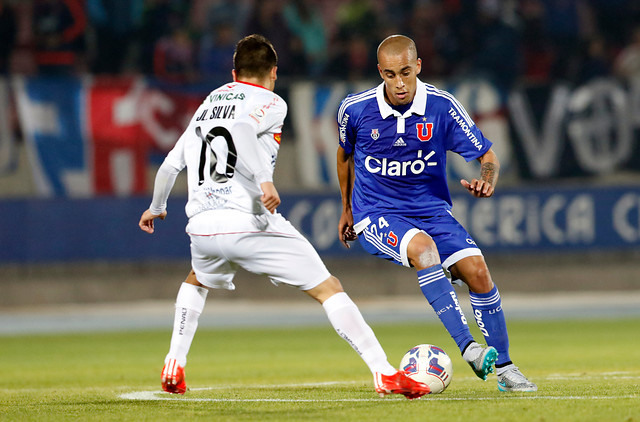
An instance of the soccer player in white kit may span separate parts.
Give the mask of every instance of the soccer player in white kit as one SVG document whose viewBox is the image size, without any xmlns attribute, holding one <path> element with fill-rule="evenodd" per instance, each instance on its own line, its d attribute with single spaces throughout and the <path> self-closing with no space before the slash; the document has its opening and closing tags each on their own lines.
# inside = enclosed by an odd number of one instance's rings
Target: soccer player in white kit
<svg viewBox="0 0 640 422">
<path fill-rule="evenodd" d="M 321 303 L 333 327 L 360 355 L 374 375 L 375 390 L 382 396 L 389 394 L 402 394 L 412 400 L 430 392 L 428 386 L 413 380 L 389 364 L 386 355 L 371 329 L 364 320 L 357 307 L 343 290 L 340 281 L 330 274 L 313 247 L 276 209 L 281 202 L 272 177 L 279 147 L 281 130 L 287 111 L 287 104 L 273 92 L 277 75 L 277 55 L 271 43 L 261 35 L 249 35 L 238 43 L 234 57 L 233 81 L 211 92 L 204 100 L 175 146 L 169 153 L 157 173 L 151 207 L 143 213 L 139 223 L 140 228 L 149 233 L 154 233 L 154 219 L 166 217 L 166 202 L 177 175 L 182 169 L 187 168 L 189 195 L 185 210 L 189 220 L 186 230 L 191 240 L 192 271 L 181 286 L 177 296 L 173 335 L 161 377 L 163 390 L 172 393 L 184 394 L 186 390 L 184 371 L 188 353 L 209 288 L 234 290 L 233 279 L 239 266 L 251 272 L 268 275 L 272 283 L 295 286 Z"/>
</svg>

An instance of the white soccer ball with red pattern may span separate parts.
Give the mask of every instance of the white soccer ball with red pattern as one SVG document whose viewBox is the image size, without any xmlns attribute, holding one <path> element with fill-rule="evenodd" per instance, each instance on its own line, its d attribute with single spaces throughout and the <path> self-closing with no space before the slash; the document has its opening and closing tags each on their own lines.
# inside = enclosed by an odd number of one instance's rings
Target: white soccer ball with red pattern
<svg viewBox="0 0 640 422">
<path fill-rule="evenodd" d="M 442 349 L 436 346 L 428 344 L 422 344 L 414 347 L 407 352 L 403 357 L 400 363 L 400 369 L 406 372 L 409 377 L 415 380 L 429 385 L 432 394 L 441 393 L 447 388 L 451 381 L 453 373 L 453 368 L 451 359 Z"/>
</svg>

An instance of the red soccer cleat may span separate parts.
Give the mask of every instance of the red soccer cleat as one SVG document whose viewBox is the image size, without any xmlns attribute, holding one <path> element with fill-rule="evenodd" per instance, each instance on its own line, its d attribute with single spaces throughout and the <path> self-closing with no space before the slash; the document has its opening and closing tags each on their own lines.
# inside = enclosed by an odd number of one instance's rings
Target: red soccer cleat
<svg viewBox="0 0 640 422">
<path fill-rule="evenodd" d="M 164 391 L 174 394 L 184 394 L 187 389 L 185 379 L 184 368 L 178 365 L 177 361 L 174 359 L 170 359 L 163 368 L 161 376 L 161 384 Z"/>
<path fill-rule="evenodd" d="M 403 394 L 408 399 L 413 399 L 422 397 L 422 396 L 431 392 L 429 386 L 423 383 L 415 381 L 407 376 L 404 371 L 399 371 L 392 375 L 384 375 L 380 373 L 376 373 L 374 376 L 374 381 L 376 392 L 378 392 L 381 398 L 389 394 Z"/>
</svg>

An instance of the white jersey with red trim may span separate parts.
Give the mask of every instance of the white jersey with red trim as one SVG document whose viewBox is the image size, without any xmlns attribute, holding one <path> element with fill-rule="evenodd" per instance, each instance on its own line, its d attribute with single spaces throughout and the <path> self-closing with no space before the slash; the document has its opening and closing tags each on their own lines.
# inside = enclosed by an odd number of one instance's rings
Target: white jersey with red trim
<svg viewBox="0 0 640 422">
<path fill-rule="evenodd" d="M 163 166 L 169 165 L 178 171 L 187 167 L 189 197 L 185 210 L 189 218 L 206 210 L 232 209 L 254 214 L 262 214 L 268 212 L 260 200 L 262 194 L 260 183 L 271 181 L 279 147 L 281 131 L 287 111 L 287 105 L 281 97 L 269 90 L 259 86 L 241 82 L 234 82 L 223 85 L 210 93 L 196 111 L 188 126 L 164 161 Z"/>
</svg>

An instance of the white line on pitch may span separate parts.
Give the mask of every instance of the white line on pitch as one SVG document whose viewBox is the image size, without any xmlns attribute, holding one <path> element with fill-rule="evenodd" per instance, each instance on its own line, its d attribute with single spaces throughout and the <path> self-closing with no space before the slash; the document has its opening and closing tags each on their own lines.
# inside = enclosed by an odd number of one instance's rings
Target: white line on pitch
<svg viewBox="0 0 640 422">
<path fill-rule="evenodd" d="M 377 398 L 355 399 L 356 398 L 334 399 L 286 399 L 268 398 L 242 399 L 220 398 L 175 397 L 163 392 L 155 390 L 149 391 L 140 391 L 121 394 L 120 398 L 128 400 L 153 401 L 167 401 L 172 400 L 202 402 L 366 402 L 379 401 L 382 399 Z M 516 399 L 525 400 L 529 399 L 542 400 L 600 400 L 617 399 L 638 398 L 638 395 L 609 396 L 540 396 L 536 395 L 512 396 L 506 396 L 498 397 L 473 397 L 467 398 L 439 396 L 428 396 L 425 400 L 452 401 L 485 401 L 503 399 L 511 400 Z M 345 385 L 362 384 L 362 382 L 356 381 L 331 381 L 329 382 L 303 383 L 287 384 L 262 385 L 244 386 L 240 385 L 232 386 L 228 385 L 196 388 L 191 389 L 190 391 L 205 391 L 234 388 L 254 389 L 277 388 L 318 387 L 337 385 Z M 388 397 L 384 400 L 404 400 L 399 396 Z"/>
<path fill-rule="evenodd" d="M 166 393 L 155 391 L 142 391 L 122 394 L 118 397 L 128 400 L 149 401 L 179 401 L 202 402 L 369 402 L 385 400 L 404 400 L 400 397 L 390 397 L 383 399 L 376 398 L 358 399 L 353 398 L 341 399 L 285 399 L 269 398 L 257 399 L 205 398 L 172 398 Z M 422 400 L 453 401 L 492 401 L 505 399 L 506 400 L 599 400 L 622 399 L 637 399 L 639 395 L 605 396 L 530 396 L 525 396 L 480 397 L 470 397 L 466 398 L 458 397 L 445 397 L 429 396 Z"/>
<path fill-rule="evenodd" d="M 297 383 L 285 384 L 274 384 L 252 385 L 234 384 L 236 385 L 225 385 L 206 387 L 202 387 L 190 389 L 192 391 L 214 390 L 219 389 L 239 388 L 250 389 L 280 388 L 317 387 L 321 387 L 337 385 L 344 385 L 363 384 L 363 381 L 329 381 L 327 382 Z"/>
</svg>

